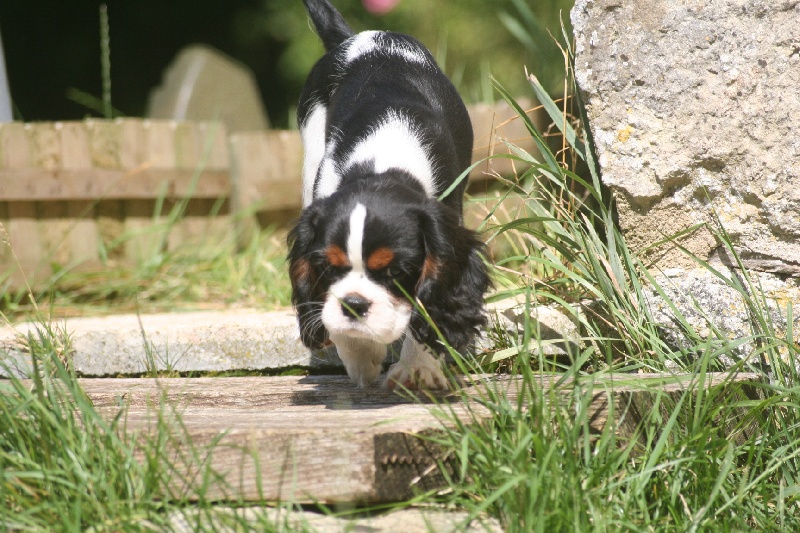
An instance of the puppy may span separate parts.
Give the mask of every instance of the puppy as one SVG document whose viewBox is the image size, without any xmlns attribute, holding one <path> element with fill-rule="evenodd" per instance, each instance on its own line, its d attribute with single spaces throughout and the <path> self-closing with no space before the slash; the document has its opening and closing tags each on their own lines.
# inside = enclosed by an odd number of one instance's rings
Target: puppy
<svg viewBox="0 0 800 533">
<path fill-rule="evenodd" d="M 471 162 L 472 126 L 463 102 L 428 50 L 413 38 L 399 33 L 372 31 L 355 34 L 328 0 L 303 0 L 327 53 L 315 64 L 302 91 L 298 108 L 298 122 L 304 147 L 303 184 L 303 212 L 288 238 L 290 275 L 302 342 L 314 350 L 333 343 L 352 380 L 363 388 L 377 381 L 388 345 L 404 336 L 399 360 L 388 371 L 386 383 L 392 389 L 397 383 L 410 388 L 447 389 L 439 358 L 446 350 L 441 338 L 458 351 L 468 350 L 479 328 L 486 323 L 482 298 L 490 283 L 482 257 L 483 245 L 473 232 L 462 226 L 462 198 L 467 179 L 455 182 Z"/>
</svg>

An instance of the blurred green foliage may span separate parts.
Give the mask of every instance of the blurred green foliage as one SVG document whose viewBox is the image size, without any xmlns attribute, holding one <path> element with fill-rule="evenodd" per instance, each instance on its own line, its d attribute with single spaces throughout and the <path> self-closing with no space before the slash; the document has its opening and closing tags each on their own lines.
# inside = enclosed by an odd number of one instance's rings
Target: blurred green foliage
<svg viewBox="0 0 800 533">
<path fill-rule="evenodd" d="M 551 94 L 558 95 L 563 91 L 564 59 L 560 47 L 564 46 L 564 30 L 571 36 L 569 12 L 574 0 L 401 0 L 393 10 L 384 15 L 373 15 L 364 8 L 360 0 L 333 0 L 335 4 L 355 31 L 374 29 L 397 31 L 413 35 L 426 45 L 468 102 L 491 101 L 496 99 L 490 80 L 492 75 L 513 94 L 530 94 L 524 74 L 525 67 L 538 77 Z M 242 15 L 236 23 L 235 31 L 243 48 L 248 48 L 249 41 L 276 40 L 285 44 L 277 61 L 277 83 L 286 84 L 294 94 L 298 94 L 308 72 L 324 51 L 312 28 L 300 1 L 289 4 L 283 0 L 263 0 L 260 9 Z"/>
<path fill-rule="evenodd" d="M 135 2 L 110 2 L 106 0 L 0 0 L 0 24 L 11 91 L 18 120 L 74 120 L 99 112 L 86 101 L 100 102 L 110 83 L 115 114 L 143 116 L 151 89 L 162 83 L 164 70 L 184 46 L 195 43 L 208 44 L 248 66 L 254 73 L 273 126 L 292 126 L 293 109 L 308 71 L 323 51 L 299 0 L 139 0 Z M 514 95 L 530 95 L 523 68 L 537 75 L 554 97 L 563 92 L 564 60 L 555 40 L 562 40 L 562 20 L 570 33 L 568 14 L 573 0 L 400 0 L 391 12 L 382 16 L 370 14 L 360 0 L 332 0 L 356 31 L 371 29 L 393 30 L 413 35 L 423 42 L 432 52 L 468 102 L 494 100 L 490 74 Z M 106 65 L 101 60 L 100 4 L 106 3 L 110 36 Z"/>
</svg>

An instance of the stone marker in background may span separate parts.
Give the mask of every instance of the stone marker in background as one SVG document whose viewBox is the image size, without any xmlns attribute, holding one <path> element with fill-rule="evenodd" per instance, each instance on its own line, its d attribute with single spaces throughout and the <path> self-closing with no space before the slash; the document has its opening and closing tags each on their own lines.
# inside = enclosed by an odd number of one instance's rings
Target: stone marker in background
<svg viewBox="0 0 800 533">
<path fill-rule="evenodd" d="M 11 122 L 13 118 L 12 115 L 10 91 L 8 85 L 3 48 L 2 44 L 2 40 L 0 37 L 0 123 L 5 122 Z"/>
<path fill-rule="evenodd" d="M 259 91 L 252 74 L 248 68 L 210 47 L 201 45 L 191 45 L 182 50 L 165 71 L 162 85 L 152 91 L 148 105 L 147 116 L 151 118 L 165 118 L 179 120 L 219 120 L 224 122 L 229 132 L 264 130 L 269 126 Z"/>
<path fill-rule="evenodd" d="M 745 267 L 764 287 L 776 312 L 794 304 L 795 317 L 800 317 L 800 128 L 800 4 L 796 1 L 718 0 L 704 2 L 577 0 L 571 14 L 575 35 L 575 73 L 586 103 L 604 183 L 613 191 L 625 240 L 636 250 L 697 225 L 719 221 L 729 235 Z M 674 290 L 697 297 L 726 333 L 738 338 L 753 333 L 734 324 L 747 324 L 745 306 L 699 268 L 694 260 L 674 245 L 665 245 L 648 254 Z M 712 232 L 701 226 L 678 240 L 690 252 L 717 265 L 736 266 Z M 800 322 L 794 331 L 800 337 Z"/>
</svg>

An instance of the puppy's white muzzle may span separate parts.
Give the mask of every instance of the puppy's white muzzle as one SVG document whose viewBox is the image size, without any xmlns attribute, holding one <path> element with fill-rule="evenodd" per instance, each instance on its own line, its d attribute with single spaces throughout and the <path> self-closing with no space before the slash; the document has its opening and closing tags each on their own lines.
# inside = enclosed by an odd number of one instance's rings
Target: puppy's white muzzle
<svg viewBox="0 0 800 533">
<path fill-rule="evenodd" d="M 385 344 L 389 344 L 400 338 L 408 327 L 413 309 L 409 302 L 390 293 L 383 287 L 373 282 L 363 273 L 351 272 L 341 280 L 331 285 L 321 315 L 323 323 L 331 335 L 366 339 Z"/>
</svg>

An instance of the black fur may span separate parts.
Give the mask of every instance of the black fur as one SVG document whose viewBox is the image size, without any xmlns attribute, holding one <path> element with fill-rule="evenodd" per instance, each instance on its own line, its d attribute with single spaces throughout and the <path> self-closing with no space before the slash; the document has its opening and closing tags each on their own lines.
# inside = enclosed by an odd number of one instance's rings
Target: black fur
<svg viewBox="0 0 800 533">
<path fill-rule="evenodd" d="M 353 36 L 353 32 L 341 15 L 330 3 L 310 0 L 304 0 L 305 7 L 315 27 L 317 33 L 323 41 L 326 50 L 329 51 L 333 49 L 350 37 Z"/>
<path fill-rule="evenodd" d="M 384 115 L 388 108 L 402 110 L 423 133 L 430 152 L 434 154 L 436 195 L 441 195 L 471 163 L 473 134 L 470 118 L 464 105 L 454 86 L 436 66 L 435 60 L 420 42 L 407 35 L 387 32 L 386 37 L 397 43 L 404 44 L 425 55 L 428 65 L 388 59 L 380 54 L 369 55 L 351 63 L 344 71 L 340 69 L 340 47 L 331 48 L 314 66 L 302 91 L 298 107 L 298 124 L 305 124 L 313 105 L 321 102 L 328 110 L 328 132 L 336 132 L 340 140 L 333 155 L 335 159 L 344 160 L 351 152 L 355 144 L 374 128 L 376 119 Z M 460 214 L 462 210 L 462 199 L 467 183 L 465 179 L 442 201 Z M 342 186 L 365 175 L 364 174 L 345 176 Z M 306 0 L 306 4 L 319 3 Z"/>
<path fill-rule="evenodd" d="M 435 195 L 431 198 L 418 180 L 400 168 L 377 174 L 368 162 L 344 171 L 337 191 L 324 199 L 316 195 L 288 236 L 292 302 L 297 309 L 302 341 L 311 348 L 320 348 L 328 342 L 328 335 L 319 317 L 329 286 L 348 271 L 332 265 L 324 251 L 332 245 L 346 247 L 349 216 L 357 201 L 366 207 L 367 214 L 363 245 L 365 258 L 378 247 L 391 247 L 396 257 L 389 268 L 368 273 L 371 280 L 397 296 L 409 295 L 420 303 L 449 344 L 461 352 L 469 347 L 479 327 L 484 326 L 483 297 L 490 283 L 482 257 L 484 246 L 475 233 L 462 226 L 462 202 L 466 178 L 443 200 L 437 200 L 470 164 L 472 149 L 472 128 L 465 106 L 428 51 L 412 37 L 394 33 L 383 34 L 394 43 L 424 55 L 425 62 L 407 61 L 399 55 L 367 54 L 343 67 L 342 55 L 353 32 L 327 0 L 303 0 L 327 51 L 312 69 L 299 101 L 298 118 L 302 128 L 315 104 L 327 107 L 326 141 L 334 134 L 338 141 L 332 159 L 344 162 L 355 146 L 375 127 L 375 121 L 389 109 L 401 111 L 422 134 L 433 164 Z M 434 329 L 419 311 L 413 313 L 409 329 L 416 340 L 440 352 L 444 350 Z"/>
</svg>

